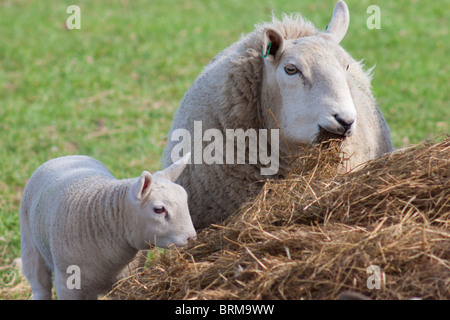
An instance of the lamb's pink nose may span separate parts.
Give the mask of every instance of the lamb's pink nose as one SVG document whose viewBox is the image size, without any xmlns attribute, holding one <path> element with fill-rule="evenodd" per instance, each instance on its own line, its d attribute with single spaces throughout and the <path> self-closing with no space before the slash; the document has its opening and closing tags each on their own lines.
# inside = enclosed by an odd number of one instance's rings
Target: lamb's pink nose
<svg viewBox="0 0 450 320">
<path fill-rule="evenodd" d="M 187 242 L 195 241 L 197 238 L 196 234 L 195 236 L 191 237 L 189 237 L 187 238 Z"/>
</svg>

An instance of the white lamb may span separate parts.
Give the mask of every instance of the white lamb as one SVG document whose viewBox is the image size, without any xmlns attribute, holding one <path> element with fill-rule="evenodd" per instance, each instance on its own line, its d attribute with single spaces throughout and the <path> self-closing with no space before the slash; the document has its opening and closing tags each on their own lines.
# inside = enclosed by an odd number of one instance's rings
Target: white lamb
<svg viewBox="0 0 450 320">
<path fill-rule="evenodd" d="M 186 192 L 182 187 L 172 182 L 176 180 L 183 170 L 190 155 L 185 157 L 164 170 L 151 174 L 145 171 L 137 178 L 117 180 L 101 162 L 86 156 L 68 156 L 50 160 L 37 169 L 30 179 L 24 191 L 20 211 L 23 272 L 30 282 L 34 299 L 51 299 L 52 271 L 57 295 L 59 299 L 96 299 L 98 294 L 106 292 L 111 289 L 120 273 L 140 250 L 148 249 L 150 244 L 165 248 L 170 245 L 183 246 L 196 235 L 188 209 Z M 79 287 L 68 286 L 68 279 L 79 269 Z"/>
</svg>

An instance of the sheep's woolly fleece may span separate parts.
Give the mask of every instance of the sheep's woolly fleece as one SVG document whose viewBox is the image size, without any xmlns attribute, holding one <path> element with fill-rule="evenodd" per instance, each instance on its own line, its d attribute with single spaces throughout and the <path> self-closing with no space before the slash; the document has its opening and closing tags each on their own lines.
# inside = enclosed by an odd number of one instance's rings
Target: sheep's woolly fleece
<svg viewBox="0 0 450 320">
<path fill-rule="evenodd" d="M 187 130 L 193 135 L 193 121 L 202 121 L 203 130 L 216 129 L 223 133 L 228 129 L 272 129 L 278 127 L 276 117 L 280 104 L 264 97 L 269 90 L 263 90 L 264 60 L 260 55 L 264 39 L 263 31 L 267 26 L 276 29 L 287 39 L 294 39 L 315 35 L 319 33 L 312 23 L 303 19 L 299 14 L 285 15 L 281 21 L 274 17 L 273 21 L 256 26 L 255 30 L 227 48 L 212 60 L 185 95 L 175 116 L 171 132 L 179 128 Z M 301 153 L 304 146 L 286 142 L 280 129 L 280 164 L 278 174 L 271 176 L 260 175 L 262 164 L 189 164 L 177 182 L 185 188 L 188 193 L 188 198 L 192 219 L 197 230 L 221 221 L 239 208 L 246 198 L 253 196 L 259 191 L 262 185 L 259 181 L 266 179 L 276 179 L 285 177 L 290 167 L 290 155 Z M 377 157 L 392 150 L 389 129 L 382 116 L 370 91 L 370 74 L 364 71 L 361 63 L 353 62 L 348 72 L 348 84 L 358 115 L 356 133 L 342 142 L 342 150 L 353 157 L 348 158 L 352 167 L 363 162 Z M 169 139 L 164 155 L 163 167 L 167 167 L 171 162 L 171 152 L 177 143 Z M 203 151 L 208 143 L 203 140 Z M 248 139 L 246 147 L 248 153 Z"/>
<path fill-rule="evenodd" d="M 390 154 L 370 162 L 358 171 L 338 175 L 335 170 L 336 157 L 318 149 L 312 149 L 309 155 L 298 159 L 299 164 L 286 179 L 266 182 L 259 195 L 221 225 L 215 225 L 199 233 L 197 240 L 185 248 L 158 255 L 144 271 L 117 284 L 113 293 L 121 299 L 334 299 L 347 290 L 364 294 L 373 299 L 450 299 L 450 136 L 442 140 L 426 143 Z M 372 265 L 379 266 L 381 273 L 380 290 L 367 289 L 367 268 Z"/>
</svg>

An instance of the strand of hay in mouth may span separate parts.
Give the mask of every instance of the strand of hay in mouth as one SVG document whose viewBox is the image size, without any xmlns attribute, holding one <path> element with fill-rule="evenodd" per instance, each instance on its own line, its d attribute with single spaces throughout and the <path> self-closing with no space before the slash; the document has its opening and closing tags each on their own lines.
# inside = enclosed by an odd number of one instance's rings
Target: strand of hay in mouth
<svg viewBox="0 0 450 320">
<path fill-rule="evenodd" d="M 144 271 L 117 284 L 112 294 L 124 299 L 336 299 L 341 293 L 349 290 L 362 293 L 373 299 L 406 299 L 417 297 L 424 299 L 450 299 L 450 136 L 444 140 L 398 151 L 368 163 L 357 171 L 344 174 L 333 173 L 326 152 L 314 150 L 311 154 L 317 158 L 303 157 L 285 180 L 268 181 L 256 198 L 222 224 L 203 230 L 196 241 L 185 248 L 163 252 Z M 371 273 L 366 272 L 369 266 L 378 266 L 380 271 L 379 289 L 369 289 L 367 285 Z"/>
<path fill-rule="evenodd" d="M 321 126 L 319 131 L 316 135 L 314 139 L 313 144 L 322 144 L 322 149 L 323 147 L 328 148 L 335 148 L 339 146 L 342 141 L 346 138 L 344 135 L 333 133 L 324 129 Z"/>
</svg>

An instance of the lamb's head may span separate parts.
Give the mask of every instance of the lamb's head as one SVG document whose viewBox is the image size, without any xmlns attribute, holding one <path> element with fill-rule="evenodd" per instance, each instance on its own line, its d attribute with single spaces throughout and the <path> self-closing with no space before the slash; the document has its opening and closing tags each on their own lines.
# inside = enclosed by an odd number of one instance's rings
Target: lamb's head
<svg viewBox="0 0 450 320">
<path fill-rule="evenodd" d="M 349 14 L 347 6 L 343 1 L 339 1 L 335 7 L 332 18 L 325 32 L 296 39 L 285 39 L 277 29 L 269 27 L 263 30 L 263 39 L 264 73 L 264 78 L 262 90 L 262 103 L 270 107 L 285 138 L 291 143 L 310 143 L 321 129 L 337 134 L 344 138 L 351 135 L 355 131 L 356 112 L 347 80 L 349 68 L 353 60 L 350 56 L 339 44 L 347 30 L 349 22 Z"/>
<path fill-rule="evenodd" d="M 135 219 L 131 225 L 134 225 L 133 230 L 129 230 L 129 238 L 136 249 L 147 249 L 149 243 L 159 247 L 167 247 L 170 245 L 183 246 L 196 237 L 196 233 L 191 218 L 188 207 L 187 198 L 187 194 L 184 188 L 179 185 L 174 183 L 183 170 L 190 157 L 190 153 L 164 170 L 156 172 L 153 175 L 145 170 L 129 190 L 129 199 L 131 199 L 131 213 Z"/>
</svg>

